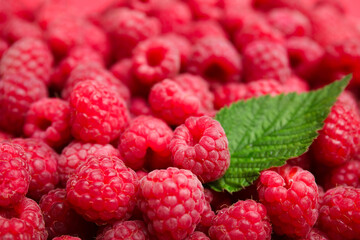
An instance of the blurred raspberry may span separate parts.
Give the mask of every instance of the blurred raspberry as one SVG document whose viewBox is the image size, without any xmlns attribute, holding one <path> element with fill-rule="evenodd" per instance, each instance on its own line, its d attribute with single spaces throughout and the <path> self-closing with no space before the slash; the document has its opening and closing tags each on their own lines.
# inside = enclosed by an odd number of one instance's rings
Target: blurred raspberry
<svg viewBox="0 0 360 240">
<path fill-rule="evenodd" d="M 209 229 L 213 224 L 213 221 L 216 215 L 214 211 L 212 211 L 210 203 L 211 202 L 206 199 L 206 204 L 205 204 L 203 213 L 201 215 L 201 219 L 200 223 L 196 226 L 196 231 L 199 231 L 207 234 Z"/>
<path fill-rule="evenodd" d="M 222 11 L 221 0 L 187 0 L 188 4 L 193 14 L 196 19 L 208 19 L 217 20 L 221 19 L 223 13 Z"/>
<path fill-rule="evenodd" d="M 314 227 L 309 233 L 306 237 L 301 238 L 298 240 L 329 240 L 329 239 L 325 233 Z"/>
<path fill-rule="evenodd" d="M 244 99 L 247 92 L 247 87 L 245 84 L 241 83 L 226 83 L 228 84 L 221 85 L 215 88 L 214 93 L 214 104 L 216 109 L 219 109 L 223 107 L 228 106 L 233 103 Z"/>
<path fill-rule="evenodd" d="M 197 21 L 191 24 L 186 26 L 181 32 L 191 43 L 195 43 L 200 40 L 207 37 L 222 38 L 227 39 L 227 37 L 226 33 L 218 22 L 209 20 L 204 20 L 202 21 Z"/>
<path fill-rule="evenodd" d="M 323 183 L 325 190 L 326 190 L 339 186 L 349 186 L 357 188 L 360 187 L 360 162 L 358 161 L 352 160 L 344 164 L 329 170 L 324 175 L 324 185 Z"/>
<path fill-rule="evenodd" d="M 33 23 L 27 21 L 23 19 L 15 17 L 13 17 L 6 22 L 2 32 L 3 37 L 11 44 L 21 39 L 26 38 L 37 38 L 41 39 L 43 37 L 43 33 L 39 26 Z"/>
<path fill-rule="evenodd" d="M 9 46 L 7 42 L 4 40 L 0 38 L 0 60 L 4 54 L 7 50 Z"/>
<path fill-rule="evenodd" d="M 280 94 L 284 91 L 284 87 L 279 82 L 272 79 L 261 79 L 247 84 L 247 91 L 244 98 L 246 99 L 255 97 L 259 97 L 265 95 L 269 95 L 274 96 Z"/>
<path fill-rule="evenodd" d="M 163 39 L 164 38 L 171 42 L 174 47 L 177 48 L 180 54 L 180 70 L 186 71 L 185 70 L 186 68 L 189 60 L 192 48 L 192 47 L 189 41 L 184 37 L 180 35 L 172 33 L 167 33 L 169 34 L 163 35 Z"/>
<path fill-rule="evenodd" d="M 113 224 L 106 227 L 96 238 L 96 240 L 148 240 L 149 238 L 149 234 L 147 230 L 146 226 L 143 221 L 137 220 L 133 220 L 135 221 L 120 221 L 116 222 Z"/>
<path fill-rule="evenodd" d="M 2 141 L 11 139 L 12 137 L 10 134 L 3 132 L 0 130 L 0 142 L 2 142 Z"/>
</svg>

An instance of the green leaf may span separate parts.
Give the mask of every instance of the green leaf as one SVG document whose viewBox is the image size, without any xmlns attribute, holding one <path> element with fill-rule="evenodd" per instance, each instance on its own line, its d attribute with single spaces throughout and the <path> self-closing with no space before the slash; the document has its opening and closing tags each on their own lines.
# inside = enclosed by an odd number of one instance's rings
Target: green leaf
<svg viewBox="0 0 360 240">
<path fill-rule="evenodd" d="M 323 126 L 324 122 L 337 98 L 345 88 L 351 79 L 351 74 L 344 78 L 318 90 L 300 94 L 292 93 L 285 95 L 280 95 L 273 97 L 269 96 L 265 96 L 237 102 L 220 110 L 214 118 L 220 122 L 226 133 L 228 139 L 231 158 L 230 167 L 222 178 L 214 182 L 208 184 L 213 190 L 220 191 L 226 190 L 230 192 L 235 192 L 249 185 L 258 178 L 260 172 L 271 167 L 284 165 L 287 159 L 299 156 L 307 151 L 314 139 L 318 136 L 318 132 Z"/>
</svg>

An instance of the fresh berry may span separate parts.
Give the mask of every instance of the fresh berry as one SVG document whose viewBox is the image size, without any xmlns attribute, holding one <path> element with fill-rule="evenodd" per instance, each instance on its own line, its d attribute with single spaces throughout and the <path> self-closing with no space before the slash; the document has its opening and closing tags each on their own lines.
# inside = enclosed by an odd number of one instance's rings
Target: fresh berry
<svg viewBox="0 0 360 240">
<path fill-rule="evenodd" d="M 2 142 L 2 141 L 11 139 L 12 137 L 10 134 L 3 132 L 0 130 L 0 142 Z"/>
<path fill-rule="evenodd" d="M 4 40 L 0 38 L 0 57 L 1 59 L 4 53 L 5 53 L 9 46 L 7 42 Z"/>
<path fill-rule="evenodd" d="M 152 113 L 150 107 L 148 103 L 145 99 L 138 97 L 131 99 L 130 104 L 129 110 L 132 116 L 136 117 L 142 115 L 152 115 Z"/>
<path fill-rule="evenodd" d="M 300 240 L 329 240 L 329 239 L 325 233 L 321 231 L 317 228 L 314 227 L 309 233 L 306 237 L 300 238 Z"/>
<path fill-rule="evenodd" d="M 217 21 L 205 20 L 203 21 L 197 21 L 191 24 L 186 26 L 181 32 L 186 38 L 190 40 L 191 43 L 195 43 L 201 39 L 210 37 L 211 38 L 220 38 L 227 39 L 227 37 L 226 33 L 221 26 Z"/>
<path fill-rule="evenodd" d="M 23 77 L 12 75 L 7 75 L 2 78 L 0 82 L 0 127 L 8 132 L 15 134 L 21 134 L 25 120 L 26 114 L 31 104 L 43 98 L 47 97 L 47 91 L 46 87 L 44 83 L 34 78 L 24 79 Z"/>
<path fill-rule="evenodd" d="M 278 169 L 262 171 L 258 187 L 258 192 L 260 200 L 265 206 L 269 216 L 275 233 L 298 238 L 306 236 L 314 225 L 318 216 L 318 188 L 313 175 L 309 172 L 298 167 L 291 167 L 286 165 Z"/>
<path fill-rule="evenodd" d="M 68 179 L 75 171 L 77 167 L 86 161 L 86 159 L 92 156 L 99 156 L 120 157 L 120 153 L 112 145 L 108 144 L 104 145 L 92 143 L 85 143 L 77 141 L 73 141 L 67 146 L 63 150 L 59 158 L 58 163 L 58 170 L 60 179 L 62 186 L 66 186 L 66 183 Z"/>
<path fill-rule="evenodd" d="M 136 204 L 139 181 L 134 171 L 126 167 L 122 161 L 116 157 L 110 157 L 104 156 L 87 158 L 86 162 L 78 167 L 73 175 L 68 180 L 66 185 L 67 199 L 73 208 L 87 220 L 95 222 L 99 224 L 110 223 L 119 220 L 124 220 L 130 218 L 132 212 Z"/>
<path fill-rule="evenodd" d="M 196 231 L 194 232 L 190 235 L 190 236 L 185 239 L 186 240 L 210 240 L 210 239 L 205 233 L 197 231 Z"/>
<path fill-rule="evenodd" d="M 45 229 L 45 225 L 43 217 L 39 205 L 33 200 L 28 198 L 24 198 L 19 202 L 11 208 L 0 208 L 0 239 L 25 239 L 42 240 L 46 240 L 48 235 Z"/>
<path fill-rule="evenodd" d="M 201 117 L 191 117 L 187 119 L 184 124 L 177 127 L 174 132 L 174 136 L 170 143 L 169 148 L 171 150 L 173 166 L 190 170 L 204 183 L 214 181 L 220 178 L 224 175 L 230 164 L 230 156 L 227 139 L 224 131 L 219 122 L 207 116 Z"/>
<path fill-rule="evenodd" d="M 267 215 L 267 210 L 263 204 L 255 202 L 254 200 L 248 200 L 244 201 L 239 201 L 227 208 L 220 210 L 213 221 L 213 225 L 210 227 L 209 232 L 210 237 L 215 240 L 226 239 L 232 240 L 241 239 L 265 240 L 266 239 L 270 240 L 271 236 L 272 228 L 269 219 Z"/>
<path fill-rule="evenodd" d="M 102 233 L 97 236 L 96 240 L 149 240 L 149 235 L 146 226 L 144 222 L 139 220 L 135 220 L 131 221 L 119 221 L 105 228 L 102 232 Z"/>
<path fill-rule="evenodd" d="M 33 38 L 23 38 L 15 43 L 5 52 L 0 61 L 0 75 L 7 75 L 16 74 L 14 75 L 25 77 L 26 79 L 31 78 L 35 78 L 42 81 L 46 84 L 49 84 L 53 61 L 53 57 L 50 51 L 47 46 L 42 40 Z"/>
<path fill-rule="evenodd" d="M 338 186 L 351 186 L 356 188 L 360 187 L 360 163 L 359 161 L 351 160 L 340 166 L 333 168 L 329 171 L 327 171 L 324 177 L 324 183 L 323 185 L 326 190 Z"/>
<path fill-rule="evenodd" d="M 108 88 L 108 86 L 99 82 L 89 80 L 83 81 L 76 85 L 70 96 L 70 112 L 71 116 L 70 121 L 72 133 L 74 137 L 86 142 L 95 142 L 104 144 L 109 143 L 119 137 L 120 134 L 127 124 L 129 119 L 129 113 L 125 102 L 121 96 L 117 93 Z"/>
<path fill-rule="evenodd" d="M 222 1 L 216 0 L 187 0 L 188 4 L 192 11 L 195 18 L 200 19 L 208 19 L 219 20 L 222 16 L 222 9 L 220 3 Z"/>
<path fill-rule="evenodd" d="M 15 17 L 14 17 L 10 19 L 6 23 L 3 30 L 3 36 L 9 43 L 13 43 L 23 38 L 37 38 L 41 39 L 43 34 L 41 29 L 40 28 L 40 27 L 33 23 L 27 21 L 23 19 Z"/>
<path fill-rule="evenodd" d="M 172 129 L 163 121 L 157 118 L 150 116 L 139 116 L 131 121 L 129 125 L 122 134 L 119 141 L 119 150 L 124 160 L 125 164 L 135 170 L 137 170 L 145 167 L 150 169 L 159 168 L 165 168 L 170 166 L 170 153 L 168 146 L 173 135 Z"/>
<path fill-rule="evenodd" d="M 208 233 L 209 228 L 213 225 L 213 221 L 215 217 L 216 214 L 215 213 L 211 208 L 210 201 L 209 202 L 206 198 L 207 201 L 205 205 L 204 210 L 201 216 L 201 220 L 199 224 L 197 225 L 196 230 L 204 233 Z"/>
<path fill-rule="evenodd" d="M 247 87 L 247 91 L 244 98 L 246 99 L 265 95 L 269 95 L 274 96 L 284 92 L 284 87 L 279 82 L 272 79 L 261 79 L 256 81 L 248 83 L 246 87 Z"/>
<path fill-rule="evenodd" d="M 52 147 L 59 147 L 63 146 L 69 142 L 71 138 L 70 127 L 70 108 L 68 103 L 60 99 L 56 98 L 43 98 L 30 105 L 30 108 L 27 113 L 24 128 L 24 134 L 29 137 L 33 138 L 40 139 Z"/>
<path fill-rule="evenodd" d="M 247 90 L 247 86 L 245 84 L 241 83 L 226 83 L 228 84 L 221 85 L 216 87 L 214 91 L 214 105 L 216 109 L 219 109 L 225 106 L 229 106 L 231 104 L 240 100 L 246 99 L 245 98 Z"/>
<path fill-rule="evenodd" d="M 53 238 L 53 240 L 81 240 L 80 238 L 67 235 L 61 235 L 63 236 Z"/>
<path fill-rule="evenodd" d="M 187 67 L 188 61 L 190 57 L 191 53 L 192 47 L 188 39 L 180 35 L 172 33 L 168 33 L 170 34 L 163 35 L 163 39 L 164 38 L 171 42 L 174 47 L 177 48 L 180 54 L 180 70 L 185 71 Z"/>
<path fill-rule="evenodd" d="M 206 202 L 203 187 L 201 183 L 194 174 L 187 170 L 174 168 L 169 168 L 165 170 L 155 170 L 149 173 L 146 177 L 142 178 L 140 182 L 139 201 L 138 205 L 142 213 L 150 234 L 157 237 L 160 240 L 180 240 L 185 238 L 194 232 L 196 226 L 200 221 Z"/>
<path fill-rule="evenodd" d="M 308 83 L 303 79 L 295 75 L 292 75 L 287 79 L 283 85 L 284 93 L 288 93 L 293 92 L 299 93 L 308 92 L 310 89 L 310 87 Z"/>
</svg>

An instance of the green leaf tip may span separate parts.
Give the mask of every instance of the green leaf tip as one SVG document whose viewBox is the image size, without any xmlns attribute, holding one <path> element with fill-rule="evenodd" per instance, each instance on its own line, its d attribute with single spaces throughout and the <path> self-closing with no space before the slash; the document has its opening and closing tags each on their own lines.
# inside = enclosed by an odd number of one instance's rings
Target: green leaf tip
<svg viewBox="0 0 360 240">
<path fill-rule="evenodd" d="M 261 171 L 276 166 L 282 166 L 288 159 L 299 156 L 306 152 L 313 141 L 318 135 L 318 131 L 322 128 L 325 120 L 338 97 L 350 82 L 353 75 L 349 74 L 341 80 L 334 82 L 318 90 L 308 92 L 299 94 L 295 93 L 277 95 L 273 97 L 269 96 L 264 96 L 234 103 L 228 107 L 224 107 L 216 114 L 215 119 L 220 122 L 226 133 L 229 143 L 229 147 L 231 158 L 230 166 L 224 176 L 216 181 L 206 184 L 216 191 L 223 191 L 234 192 L 252 184 L 258 177 Z"/>
</svg>

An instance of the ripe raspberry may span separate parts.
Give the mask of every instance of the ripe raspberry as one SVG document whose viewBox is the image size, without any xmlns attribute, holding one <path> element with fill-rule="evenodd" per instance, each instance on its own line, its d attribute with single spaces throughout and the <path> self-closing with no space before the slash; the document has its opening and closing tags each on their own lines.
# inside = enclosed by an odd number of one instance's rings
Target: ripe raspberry
<svg viewBox="0 0 360 240">
<path fill-rule="evenodd" d="M 252 239 L 256 240 L 265 239 L 271 239 L 271 234 L 272 230 L 265 206 L 252 200 L 247 200 L 245 201 L 239 201 L 231 206 L 223 209 L 218 212 L 213 222 L 213 225 L 210 227 L 209 232 L 210 237 L 215 240 L 222 239 L 229 239 L 233 240 L 238 239 Z"/>
<path fill-rule="evenodd" d="M 169 148 L 171 152 L 173 165 L 176 167 L 187 169 L 191 171 L 204 183 L 214 181 L 220 178 L 224 175 L 230 164 L 230 156 L 227 139 L 224 131 L 219 122 L 207 116 L 201 117 L 189 117 L 184 124 L 177 127 L 174 132 L 174 136 L 170 143 Z"/>
<path fill-rule="evenodd" d="M 352 108 L 357 112 L 359 112 L 359 106 L 357 102 L 357 99 L 353 93 L 347 90 L 346 90 L 342 92 L 340 96 L 339 96 L 337 101 L 340 102 L 342 102 L 342 104 Z"/>
<path fill-rule="evenodd" d="M 25 77 L 26 79 L 31 78 L 36 78 L 42 81 L 46 84 L 48 84 L 50 79 L 50 74 L 53 62 L 53 58 L 50 51 L 47 46 L 44 42 L 38 39 L 32 38 L 23 38 L 12 45 L 4 54 L 0 61 L 0 75 L 10 75 L 12 74 Z"/>
<path fill-rule="evenodd" d="M 2 141 L 11 139 L 12 137 L 10 134 L 3 132 L 0 130 L 0 142 L 2 142 Z"/>
<path fill-rule="evenodd" d="M 201 220 L 199 224 L 196 227 L 196 231 L 199 231 L 204 233 L 208 233 L 209 228 L 213 225 L 213 221 L 216 215 L 214 211 L 212 211 L 210 203 L 211 202 L 207 200 L 209 199 L 206 199 L 206 203 L 204 207 L 204 210 L 201 216 Z"/>
<path fill-rule="evenodd" d="M 119 93 L 122 98 L 127 102 L 129 101 L 130 97 L 130 93 L 128 89 L 122 82 L 115 78 L 112 74 L 99 64 L 93 63 L 87 63 L 76 66 L 71 73 L 68 79 L 62 92 L 62 96 L 64 99 L 68 99 L 75 86 L 80 82 L 87 80 L 97 81 L 106 84 L 110 88 L 116 92 Z"/>
<path fill-rule="evenodd" d="M 319 132 L 319 136 L 315 140 L 312 145 L 312 150 L 316 160 L 321 163 L 327 166 L 337 166 L 346 162 L 359 151 L 359 137 L 360 118 L 358 112 L 349 106 L 347 106 L 341 102 L 336 102 L 325 121 L 323 129 Z"/>
<path fill-rule="evenodd" d="M 102 57 L 95 51 L 87 46 L 79 46 L 71 49 L 67 57 L 62 60 L 58 65 L 53 72 L 51 76 L 51 85 L 59 90 L 63 89 L 70 74 L 74 70 L 77 65 L 84 64 L 93 63 L 98 64 L 102 66 L 104 65 L 104 61 Z"/>
<path fill-rule="evenodd" d="M 105 228 L 96 238 L 96 240 L 147 240 L 149 239 L 149 235 L 146 226 L 143 221 L 138 220 L 134 220 L 132 221 L 119 221 Z"/>
<path fill-rule="evenodd" d="M 253 9 L 251 5 L 251 0 L 248 0 L 244 1 L 240 0 L 238 4 L 242 4 L 242 7 L 241 5 L 237 7 L 231 7 L 224 9 L 224 13 L 222 21 L 221 21 L 224 27 L 231 36 L 234 36 L 237 31 L 238 31 L 251 22 L 258 21 L 264 21 L 263 16 L 258 12 Z"/>
<path fill-rule="evenodd" d="M 177 48 L 180 54 L 180 70 L 184 72 L 186 69 L 188 62 L 191 53 L 192 47 L 188 39 L 180 35 L 172 33 L 167 33 L 169 34 L 163 35 L 163 39 L 164 38 L 171 42 L 174 47 Z"/>
<path fill-rule="evenodd" d="M 296 10 L 285 8 L 276 8 L 269 12 L 267 19 L 270 25 L 274 27 L 280 31 L 286 38 L 297 36 L 310 36 L 311 32 L 311 24 L 308 18 L 300 12 Z"/>
<path fill-rule="evenodd" d="M 13 17 L 6 22 L 4 27 L 2 30 L 2 34 L 5 39 L 10 43 L 13 43 L 23 38 L 42 38 L 42 30 L 36 24 L 32 23 L 20 18 L 14 17 Z"/>
<path fill-rule="evenodd" d="M 137 98 L 132 98 L 131 101 L 130 105 L 129 110 L 133 117 L 136 117 L 142 115 L 152 115 L 152 113 L 150 107 L 148 103 L 145 99 L 136 97 Z"/>
<path fill-rule="evenodd" d="M 163 121 L 157 118 L 150 116 L 139 116 L 131 121 L 129 125 L 122 134 L 120 138 L 120 142 L 118 147 L 126 165 L 136 170 L 146 167 L 151 169 L 158 168 L 165 168 L 170 166 L 170 153 L 168 146 L 173 135 L 172 129 Z"/>
<path fill-rule="evenodd" d="M 248 45 L 244 50 L 244 68 L 245 80 L 248 82 L 254 81 L 265 78 L 271 78 L 276 80 L 280 82 L 285 82 L 290 76 L 291 71 L 286 50 L 283 45 L 277 43 L 266 41 L 254 41 Z"/>
<path fill-rule="evenodd" d="M 80 82 L 76 85 L 70 96 L 70 112 L 71 116 L 70 121 L 72 133 L 74 137 L 85 142 L 95 142 L 105 144 L 110 142 L 118 138 L 120 134 L 127 124 L 129 118 L 129 114 L 125 102 L 119 94 L 109 89 L 107 85 L 94 81 L 89 80 Z"/>
<path fill-rule="evenodd" d="M 310 231 L 317 219 L 318 215 L 317 204 L 318 206 L 318 188 L 315 182 L 314 176 L 309 172 L 298 167 L 292 167 L 285 165 L 285 166 L 277 169 L 265 171 L 261 173 L 260 180 L 258 186 L 258 192 L 260 201 L 264 204 L 268 212 L 275 233 L 282 235 L 286 235 L 290 237 L 305 237 Z"/>
<path fill-rule="evenodd" d="M 0 128 L 5 130 L 16 135 L 22 133 L 23 126 L 25 119 L 26 114 L 29 108 L 32 103 L 43 98 L 47 97 L 47 89 L 43 82 L 33 78 L 25 79 L 23 77 L 12 75 L 7 75 L 2 78 L 0 82 Z"/>
<path fill-rule="evenodd" d="M 4 40 L 0 38 L 0 59 L 2 58 L 3 54 L 7 51 L 8 47 L 9 47 L 7 42 Z"/>
<path fill-rule="evenodd" d="M 44 217 L 46 229 L 49 235 L 50 240 L 51 239 L 57 236 L 68 234 L 72 235 L 77 234 L 84 238 L 91 236 L 95 231 L 90 230 L 96 228 L 94 224 L 87 222 L 79 215 L 72 209 L 69 203 L 66 199 L 66 189 L 54 189 L 46 194 L 42 197 L 39 204 Z"/>
<path fill-rule="evenodd" d="M 334 168 L 327 172 L 328 173 L 324 175 L 324 188 L 327 190 L 331 188 L 333 188 L 337 186 L 351 186 L 356 188 L 360 187 L 360 162 L 358 161 L 352 160 L 344 164 Z"/>
<path fill-rule="evenodd" d="M 53 238 L 53 240 L 81 240 L 80 238 L 67 235 L 61 235 L 63 236 Z"/>
<path fill-rule="evenodd" d="M 294 0 L 254 0 L 252 5 L 256 8 L 263 10 L 269 10 L 275 8 L 285 8 L 294 9 L 299 11 L 306 15 L 311 11 L 314 5 L 314 0 L 304 0 L 300 1 Z"/>
<path fill-rule="evenodd" d="M 210 240 L 210 239 L 205 233 L 197 231 L 196 231 L 194 232 L 190 235 L 190 236 L 185 239 L 186 240 Z"/>
<path fill-rule="evenodd" d="M 19 145 L 10 143 L 5 141 L 0 143 L 0 160 L 1 158 L 0 167 L 0 180 L 1 184 L 0 195 L 0 206 L 5 207 L 19 203 L 24 197 L 28 191 L 29 186 L 30 182 L 30 176 L 28 163 L 28 159 L 23 149 Z"/>
<path fill-rule="evenodd" d="M 116 157 L 120 157 L 120 153 L 112 145 L 108 144 L 104 145 L 92 143 L 85 143 L 77 141 L 73 141 L 67 146 L 63 150 L 59 158 L 58 163 L 58 171 L 60 179 L 62 186 L 66 186 L 66 183 L 68 179 L 75 171 L 78 166 L 86 161 L 86 159 L 92 156 L 102 156 L 102 155 L 110 157 L 112 156 Z"/>
<path fill-rule="evenodd" d="M 151 38 L 138 44 L 133 53 L 133 59 L 132 70 L 134 74 L 139 80 L 143 85 L 151 86 L 158 82 L 159 82 L 166 78 L 170 78 L 175 76 L 179 72 L 180 68 L 180 54 L 177 48 L 173 46 L 172 42 L 164 38 Z"/>
<path fill-rule="evenodd" d="M 220 38 L 227 39 L 227 37 L 226 33 L 222 28 L 220 24 L 216 21 L 206 20 L 202 20 L 204 21 L 197 21 L 189 25 L 184 27 L 184 28 L 181 32 L 191 43 L 195 43 L 204 38 Z"/>
<path fill-rule="evenodd" d="M 299 239 L 301 240 L 329 240 L 329 239 L 325 233 L 316 228 L 312 228 L 312 229 L 306 237 L 302 238 Z"/>
<path fill-rule="evenodd" d="M 184 169 L 168 168 L 165 170 L 155 170 L 149 173 L 146 177 L 142 178 L 140 182 L 139 201 L 138 205 L 142 213 L 150 234 L 155 236 L 160 240 L 179 240 L 185 238 L 194 232 L 196 225 L 200 222 L 202 213 L 206 202 L 203 187 L 197 177 L 189 171 Z"/>
<path fill-rule="evenodd" d="M 6 208 L 0 209 L 0 239 L 25 239 L 42 240 L 46 240 L 48 235 L 45 229 L 45 225 L 41 210 L 38 204 L 34 200 L 27 198 L 25 198 L 11 208 Z"/>
<path fill-rule="evenodd" d="M 158 0 L 160 1 L 152 0 L 119 0 L 116 6 L 121 7 L 128 7 L 135 10 L 148 14 L 151 14 L 154 9 L 158 4 L 158 1 L 160 4 L 166 2 L 166 0 Z"/>
<path fill-rule="evenodd" d="M 344 187 L 340 186 L 329 190 L 325 193 L 323 202 L 319 209 L 319 217 L 318 221 L 320 229 L 324 231 L 330 239 L 359 239 L 360 230 L 358 226 L 358 222 L 357 217 L 359 215 L 360 211 L 358 203 L 360 198 L 360 189 L 351 187 Z"/>
<path fill-rule="evenodd" d="M 245 95 L 245 99 L 262 96 L 265 95 L 269 95 L 274 96 L 279 94 L 283 92 L 284 88 L 279 82 L 272 79 L 261 79 L 247 84 L 247 91 Z"/>
<path fill-rule="evenodd" d="M 160 33 L 160 24 L 156 18 L 148 17 L 143 13 L 141 12 L 124 8 L 119 8 L 117 9 L 113 9 L 109 11 L 104 15 L 103 20 L 103 27 L 109 34 L 113 49 L 115 52 L 116 58 L 119 59 L 126 57 L 130 57 L 135 46 L 140 42 L 157 35 Z"/>
<path fill-rule="evenodd" d="M 291 67 L 296 74 L 304 78 L 310 78 L 318 68 L 324 54 L 324 50 L 321 46 L 311 39 L 306 37 L 292 37 L 286 41 L 286 46 Z"/>
<path fill-rule="evenodd" d="M 300 93 L 306 92 L 310 90 L 310 86 L 309 85 L 306 81 L 295 75 L 292 75 L 287 79 L 283 85 L 284 92 L 287 93 L 293 92 Z"/>
<path fill-rule="evenodd" d="M 188 72 L 200 75 L 204 78 L 211 81 L 228 82 L 234 82 L 239 81 L 242 73 L 242 69 L 241 60 L 239 55 L 236 50 L 231 43 L 224 39 L 220 38 L 209 38 L 211 37 L 199 40 L 193 49 L 188 65 Z"/>
<path fill-rule="evenodd" d="M 139 182 L 135 172 L 129 168 L 128 169 L 119 158 L 112 156 L 111 157 L 103 156 L 98 157 L 94 156 L 87 159 L 86 162 L 78 167 L 73 175 L 68 180 L 66 185 L 67 199 L 74 209 L 87 220 L 100 224 L 113 222 L 117 220 L 124 220 L 130 218 L 132 212 L 136 204 L 138 188 Z"/>
<path fill-rule="evenodd" d="M 246 91 L 247 93 L 247 88 L 245 84 L 241 83 L 226 83 L 228 84 L 221 85 L 215 88 L 214 93 L 214 104 L 216 109 L 219 109 L 223 107 L 228 106 L 233 103 L 238 101 L 241 100 L 245 99 Z"/>
<path fill-rule="evenodd" d="M 222 1 L 218 0 L 188 0 L 187 2 L 193 14 L 196 19 L 210 19 L 217 20 L 221 19 L 223 12 L 221 8 L 222 7 L 220 3 Z"/>
<path fill-rule="evenodd" d="M 27 113 L 24 128 L 24 134 L 29 137 L 40 139 L 46 143 L 50 146 L 55 148 L 63 146 L 69 142 L 71 138 L 70 125 L 70 108 L 68 103 L 60 99 L 56 98 L 44 98 L 39 100 L 31 105 L 29 110 Z"/>
</svg>

